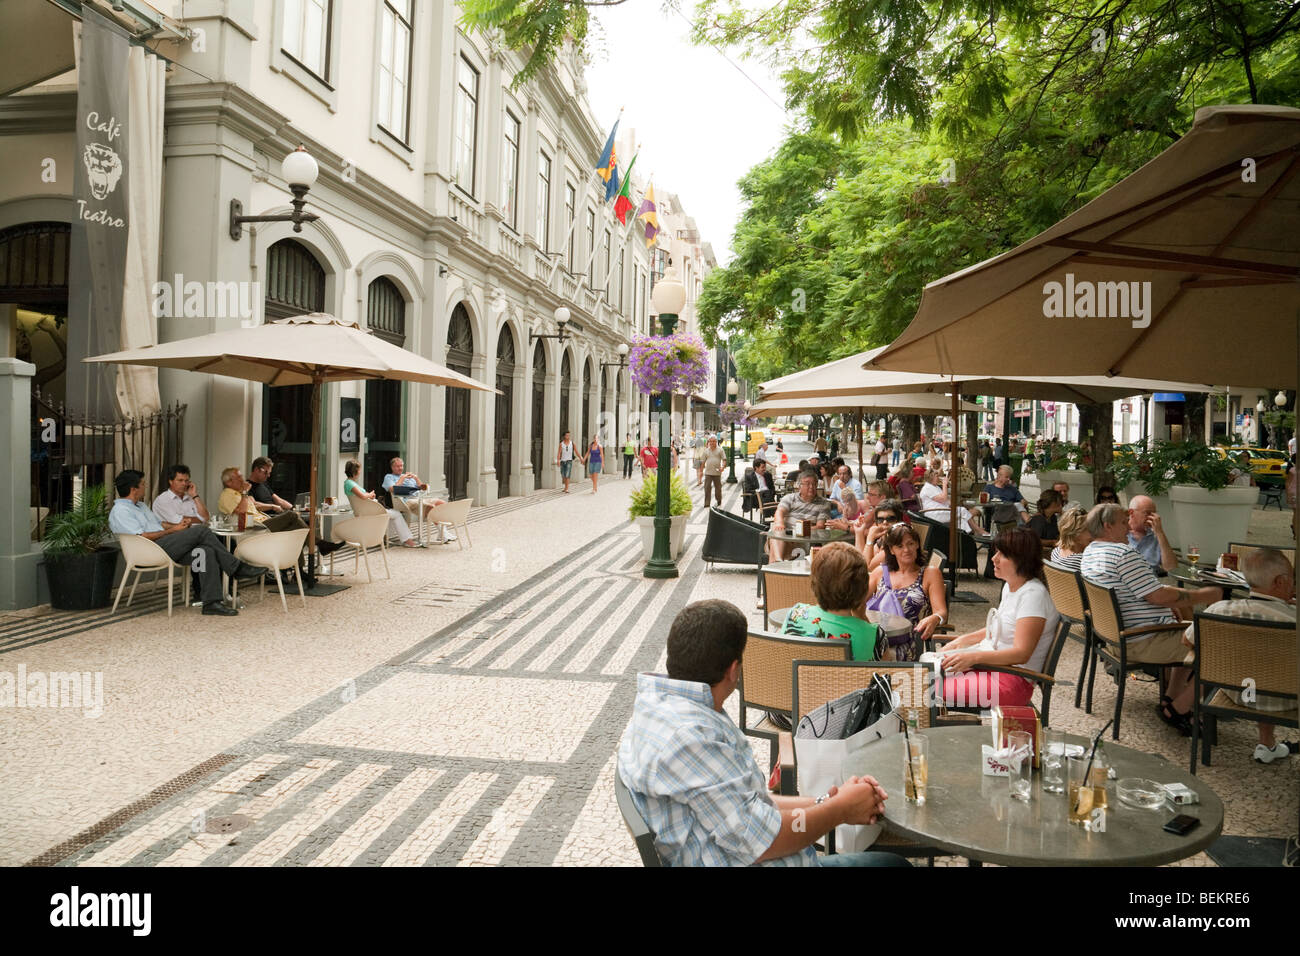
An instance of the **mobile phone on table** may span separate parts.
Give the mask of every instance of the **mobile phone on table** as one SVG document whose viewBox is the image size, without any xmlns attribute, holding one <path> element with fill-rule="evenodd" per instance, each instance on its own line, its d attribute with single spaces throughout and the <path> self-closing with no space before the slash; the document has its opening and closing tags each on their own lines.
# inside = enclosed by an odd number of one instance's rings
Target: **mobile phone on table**
<svg viewBox="0 0 1300 956">
<path fill-rule="evenodd" d="M 1186 814 L 1179 814 L 1168 821 L 1163 827 L 1164 831 L 1177 835 L 1186 835 L 1197 826 L 1200 824 L 1199 818 Z"/>
</svg>

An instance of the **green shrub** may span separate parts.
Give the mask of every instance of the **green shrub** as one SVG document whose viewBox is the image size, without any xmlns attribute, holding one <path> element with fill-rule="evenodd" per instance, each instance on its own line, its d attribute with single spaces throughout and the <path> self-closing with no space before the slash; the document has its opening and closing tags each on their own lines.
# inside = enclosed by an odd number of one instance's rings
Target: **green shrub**
<svg viewBox="0 0 1300 956">
<path fill-rule="evenodd" d="M 658 471 L 646 471 L 642 484 L 633 491 L 629 505 L 629 514 L 631 518 L 644 517 L 654 517 L 656 510 Z M 669 512 L 672 516 L 689 514 L 694 507 L 689 492 L 679 472 L 673 471 L 671 477 Z"/>
<path fill-rule="evenodd" d="M 48 517 L 46 521 L 45 550 L 47 554 L 91 554 L 103 545 L 110 533 L 108 521 L 109 511 L 107 495 L 103 486 L 96 485 L 84 488 L 71 509 Z"/>
</svg>

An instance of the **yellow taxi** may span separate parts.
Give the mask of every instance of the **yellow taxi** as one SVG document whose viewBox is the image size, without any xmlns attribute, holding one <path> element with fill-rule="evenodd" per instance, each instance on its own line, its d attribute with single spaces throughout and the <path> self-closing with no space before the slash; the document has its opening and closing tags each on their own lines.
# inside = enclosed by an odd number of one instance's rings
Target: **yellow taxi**
<svg viewBox="0 0 1300 956">
<path fill-rule="evenodd" d="M 1228 447 L 1216 446 L 1216 450 L 1221 457 L 1238 460 L 1241 452 L 1246 451 L 1250 456 L 1252 474 L 1257 484 L 1281 484 L 1285 481 L 1287 457 L 1284 451 L 1253 446 L 1234 446 Z"/>
</svg>

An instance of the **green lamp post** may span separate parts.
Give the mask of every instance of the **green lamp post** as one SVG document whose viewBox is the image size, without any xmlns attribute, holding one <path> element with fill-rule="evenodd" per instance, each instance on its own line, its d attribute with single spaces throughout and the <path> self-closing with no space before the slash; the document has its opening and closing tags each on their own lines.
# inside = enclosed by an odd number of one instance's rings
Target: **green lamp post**
<svg viewBox="0 0 1300 956">
<path fill-rule="evenodd" d="M 670 545 L 670 505 L 672 473 L 669 427 L 672 391 L 659 392 L 657 414 L 659 434 L 658 460 L 653 552 L 644 569 L 644 577 L 658 579 L 677 578 L 678 572 Z M 662 336 L 670 336 L 674 333 L 680 311 L 686 300 L 686 291 L 680 280 L 675 266 L 669 266 L 652 291 L 651 306 L 659 315 Z"/>
<path fill-rule="evenodd" d="M 725 483 L 732 484 L 737 482 L 735 471 L 735 420 L 733 416 L 730 426 L 730 443 L 728 455 L 729 461 L 729 474 Z M 734 405 L 739 388 L 735 379 L 730 379 L 726 389 L 729 402 Z"/>
</svg>

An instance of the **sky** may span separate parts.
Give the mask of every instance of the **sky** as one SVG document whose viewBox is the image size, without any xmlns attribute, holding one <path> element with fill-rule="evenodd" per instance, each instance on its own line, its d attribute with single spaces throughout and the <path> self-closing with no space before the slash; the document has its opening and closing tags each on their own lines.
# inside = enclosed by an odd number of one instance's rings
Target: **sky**
<svg viewBox="0 0 1300 956">
<path fill-rule="evenodd" d="M 737 181 L 754 165 L 771 155 L 780 142 L 787 121 L 779 79 L 761 63 L 739 59 L 738 53 L 690 43 L 687 15 L 663 9 L 658 0 L 629 0 L 622 4 L 593 11 L 594 28 L 588 40 L 593 60 L 587 71 L 588 99 L 598 122 L 606 129 L 624 108 L 620 131 L 633 126 L 641 149 L 635 172 L 644 178 L 653 175 L 657 194 L 663 189 L 677 194 L 687 215 L 694 216 L 703 240 L 711 243 L 720 263 L 729 262 L 731 236 L 741 211 Z"/>
</svg>

